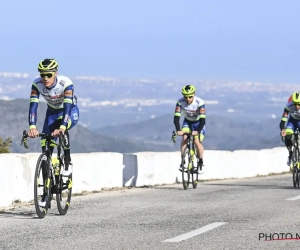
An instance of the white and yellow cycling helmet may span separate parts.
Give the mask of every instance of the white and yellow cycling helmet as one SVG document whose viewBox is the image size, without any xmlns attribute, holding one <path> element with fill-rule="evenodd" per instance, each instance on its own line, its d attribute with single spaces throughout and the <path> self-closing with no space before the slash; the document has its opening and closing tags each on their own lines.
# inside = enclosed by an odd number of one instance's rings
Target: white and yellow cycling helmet
<svg viewBox="0 0 300 250">
<path fill-rule="evenodd" d="M 41 61 L 38 66 L 38 71 L 41 72 L 56 72 L 58 69 L 58 62 L 54 59 L 45 59 Z"/>
<path fill-rule="evenodd" d="M 299 105 L 300 103 L 300 92 L 294 92 L 292 96 L 292 102 L 295 104 Z"/>
<path fill-rule="evenodd" d="M 182 89 L 182 95 L 185 96 L 190 96 L 195 94 L 196 90 L 196 88 L 192 85 L 185 85 Z"/>
</svg>

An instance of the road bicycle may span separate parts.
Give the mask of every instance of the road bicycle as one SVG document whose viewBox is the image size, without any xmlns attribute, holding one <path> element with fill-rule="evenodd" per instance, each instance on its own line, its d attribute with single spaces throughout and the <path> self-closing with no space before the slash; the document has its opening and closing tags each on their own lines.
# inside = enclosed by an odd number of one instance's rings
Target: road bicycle
<svg viewBox="0 0 300 250">
<path fill-rule="evenodd" d="M 189 188 L 190 180 L 194 189 L 196 189 L 199 180 L 198 177 L 199 173 L 198 175 L 199 166 L 201 171 L 203 167 L 198 165 L 196 160 L 196 167 L 194 166 L 195 160 L 195 156 L 197 160 L 197 150 L 195 150 L 194 137 L 191 132 L 188 133 L 184 133 L 183 136 L 187 134 L 187 144 L 185 149 L 182 155 L 181 154 L 182 180 L 183 187 L 186 191 Z M 176 142 L 175 137 L 176 139 L 176 134 L 174 130 L 172 134 L 172 139 L 174 143 Z"/>
<path fill-rule="evenodd" d="M 299 187 L 300 185 L 300 158 L 299 141 L 300 137 L 299 134 L 300 132 L 298 128 L 292 133 L 288 135 L 294 135 L 293 146 L 293 148 L 291 162 L 290 166 L 292 170 L 293 176 L 293 183 L 294 187 Z"/>
<path fill-rule="evenodd" d="M 64 137 L 62 133 L 60 133 L 59 138 L 59 143 L 56 143 L 53 139 L 55 138 L 50 135 L 43 133 L 41 133 L 37 136 L 47 140 L 46 142 L 45 148 L 38 158 L 35 171 L 34 182 L 34 201 L 37 214 L 39 218 L 43 218 L 47 215 L 47 211 L 51 208 L 51 201 L 55 193 L 58 211 L 62 215 L 66 214 L 70 206 L 72 191 L 72 173 L 68 176 L 63 176 L 62 174 L 65 166 L 64 157 L 64 153 L 63 148 L 65 145 L 65 141 Z M 21 140 L 21 145 L 24 144 L 24 146 L 27 150 L 29 148 L 27 138 L 29 137 L 25 129 Z M 52 157 L 50 149 L 50 145 L 56 147 L 57 147 L 57 158 Z M 40 206 L 39 201 L 43 198 L 46 202 L 45 206 Z M 66 200 L 62 201 L 64 197 Z"/>
</svg>

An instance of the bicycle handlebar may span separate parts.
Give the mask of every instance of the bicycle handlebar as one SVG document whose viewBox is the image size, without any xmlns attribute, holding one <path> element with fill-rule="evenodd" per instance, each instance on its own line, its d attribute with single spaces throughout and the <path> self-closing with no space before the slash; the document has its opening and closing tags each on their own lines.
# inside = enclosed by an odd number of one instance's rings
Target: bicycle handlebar
<svg viewBox="0 0 300 250">
<path fill-rule="evenodd" d="M 191 130 L 190 132 L 185 132 L 181 135 L 178 135 L 179 136 L 188 135 L 192 135 L 192 134 Z M 174 131 L 172 132 L 172 136 L 177 136 L 177 133 Z M 199 134 L 198 132 L 197 136 Z"/>
<path fill-rule="evenodd" d="M 174 130 L 172 133 L 172 137 L 171 140 L 175 143 L 176 142 L 176 138 L 177 134 Z M 190 132 L 185 132 L 181 135 L 178 136 L 185 136 L 183 135 L 192 136 L 192 131 L 188 131 Z M 198 134 L 200 133 L 196 134 L 196 135 L 200 135 Z"/>
<path fill-rule="evenodd" d="M 29 148 L 27 138 L 30 138 L 26 130 L 25 131 L 24 129 L 23 134 L 21 141 L 21 145 L 24 144 L 24 146 L 27 150 Z M 56 137 L 53 136 L 45 133 L 40 133 L 36 136 L 39 137 L 43 137 L 47 140 L 50 140 Z M 60 130 L 59 139 L 59 140 L 62 144 L 62 146 L 65 146 L 65 140 L 63 135 L 61 131 Z M 58 146 L 59 144 L 54 143 Z"/>
</svg>

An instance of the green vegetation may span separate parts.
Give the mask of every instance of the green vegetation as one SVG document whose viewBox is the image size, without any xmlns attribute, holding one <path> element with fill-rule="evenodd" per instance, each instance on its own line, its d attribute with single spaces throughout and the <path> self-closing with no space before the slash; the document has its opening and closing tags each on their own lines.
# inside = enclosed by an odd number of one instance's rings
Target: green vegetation
<svg viewBox="0 0 300 250">
<path fill-rule="evenodd" d="M 9 137 L 3 141 L 3 140 L 0 136 L 0 153 L 9 153 L 9 149 L 11 146 L 12 142 L 12 138 L 10 137 Z"/>
</svg>

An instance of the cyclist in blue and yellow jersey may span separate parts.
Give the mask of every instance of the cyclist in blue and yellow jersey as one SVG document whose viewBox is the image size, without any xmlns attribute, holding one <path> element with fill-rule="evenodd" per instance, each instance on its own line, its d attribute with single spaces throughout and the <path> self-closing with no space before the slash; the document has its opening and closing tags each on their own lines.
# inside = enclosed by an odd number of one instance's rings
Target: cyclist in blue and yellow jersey
<svg viewBox="0 0 300 250">
<path fill-rule="evenodd" d="M 203 100 L 195 95 L 196 89 L 193 85 L 187 85 L 182 88 L 182 93 L 183 97 L 178 100 L 176 105 L 174 117 L 174 122 L 177 134 L 181 136 L 185 133 L 191 131 L 195 138 L 194 142 L 197 150 L 197 157 L 198 155 L 197 163 L 199 167 L 198 170 L 199 174 L 202 174 L 203 158 L 204 148 L 201 142 L 204 140 L 205 130 L 205 119 L 206 117 L 205 104 Z M 184 151 L 187 143 L 187 137 L 185 134 L 182 139 L 181 146 L 181 155 Z M 184 116 L 184 118 L 181 130 L 180 126 L 180 118 L 182 112 Z M 181 164 L 179 170 L 182 171 L 182 167 Z"/>
<path fill-rule="evenodd" d="M 47 109 L 44 123 L 42 133 L 50 134 L 55 137 L 55 142 L 61 131 L 64 134 L 66 145 L 64 149 L 65 159 L 65 168 L 63 171 L 63 176 L 69 176 L 72 172 L 72 166 L 70 152 L 70 143 L 68 130 L 72 128 L 77 124 L 79 117 L 79 110 L 77 106 L 77 99 L 74 93 L 74 85 L 70 78 L 58 74 L 58 64 L 56 60 L 52 59 L 44 59 L 39 63 L 38 68 L 40 75 L 38 78 L 33 81 L 31 89 L 29 115 L 29 131 L 28 133 L 29 137 L 33 138 L 38 136 L 39 132 L 36 127 L 39 96 L 42 95 L 47 103 Z M 42 137 L 41 142 L 42 150 L 45 151 L 45 144 L 46 140 Z M 45 202 L 45 198 L 43 195 L 40 206 L 42 206 Z M 52 153 L 54 148 L 55 147 L 50 147 Z"/>
<path fill-rule="evenodd" d="M 287 159 L 287 164 L 289 167 L 291 163 L 292 151 L 292 137 L 291 133 L 293 133 L 294 132 L 296 128 L 300 128 L 300 92 L 294 92 L 289 100 L 290 100 L 286 105 L 283 112 L 282 118 L 280 123 L 281 135 L 283 137 L 285 137 L 285 144 L 289 152 L 288 161 Z"/>
</svg>

